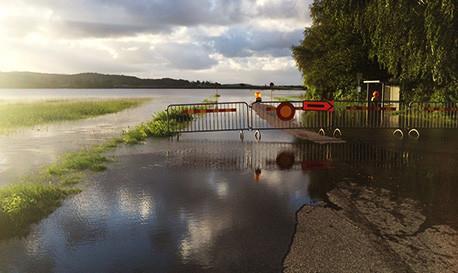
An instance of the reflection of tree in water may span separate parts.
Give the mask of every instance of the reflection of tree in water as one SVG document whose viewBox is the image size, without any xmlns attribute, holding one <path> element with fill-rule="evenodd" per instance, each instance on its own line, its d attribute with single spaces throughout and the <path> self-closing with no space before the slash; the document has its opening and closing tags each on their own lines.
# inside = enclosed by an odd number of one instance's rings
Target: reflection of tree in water
<svg viewBox="0 0 458 273">
<path fill-rule="evenodd" d="M 422 228 L 438 224 L 447 224 L 458 229 L 458 199 L 458 189 L 456 183 L 458 160 L 450 157 L 445 161 L 442 154 L 429 154 L 422 157 L 422 160 L 413 161 L 407 168 L 395 168 L 390 170 L 380 169 L 376 171 L 372 170 L 371 174 L 374 178 L 374 183 L 383 187 L 391 191 L 393 199 L 401 200 L 407 198 L 415 200 L 420 203 L 422 212 L 427 218 Z"/>
<path fill-rule="evenodd" d="M 312 173 L 308 190 L 311 199 L 316 200 L 323 200 L 327 201 L 328 198 L 326 194 L 336 186 L 336 183 L 335 178 L 331 173 L 327 172 L 319 172 L 315 173 Z"/>
</svg>

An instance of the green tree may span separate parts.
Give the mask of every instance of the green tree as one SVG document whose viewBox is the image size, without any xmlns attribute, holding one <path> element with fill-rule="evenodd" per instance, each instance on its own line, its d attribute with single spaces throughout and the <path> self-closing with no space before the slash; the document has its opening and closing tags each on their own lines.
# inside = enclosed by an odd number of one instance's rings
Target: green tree
<svg viewBox="0 0 458 273">
<path fill-rule="evenodd" d="M 433 97 L 439 94 L 443 97 L 456 94 L 457 84 L 458 62 L 457 56 L 458 48 L 458 34 L 457 7 L 456 0 L 390 0 L 374 1 L 364 1 L 366 5 L 359 5 L 360 10 L 356 14 L 362 14 L 361 19 L 354 22 L 354 26 L 363 37 L 365 42 L 369 47 L 370 58 L 375 58 L 393 75 L 403 83 L 405 94 L 409 96 L 418 96 Z M 349 5 L 355 5 L 362 1 L 348 1 Z"/>
<path fill-rule="evenodd" d="M 369 59 L 369 51 L 367 47 L 364 43 L 363 37 L 355 30 L 353 21 L 347 19 L 343 15 L 345 6 L 339 5 L 341 1 L 329 0 L 320 0 L 313 3 L 311 10 L 313 22 L 311 27 L 304 30 L 304 39 L 301 44 L 293 48 L 293 56 L 304 78 L 304 83 L 314 96 L 328 96 L 342 94 L 347 97 L 355 94 L 357 84 L 356 80 L 358 72 L 362 74 L 364 78 L 373 78 L 384 79 L 388 77 L 387 73 L 380 69 L 379 65 L 375 59 Z"/>
<path fill-rule="evenodd" d="M 342 63 L 343 58 L 332 58 L 344 51 L 351 52 L 348 58 L 356 58 L 367 53 L 367 63 L 359 59 L 352 68 L 364 71 L 377 63 L 395 79 L 402 82 L 404 97 L 458 99 L 458 4 L 455 0 L 315 0 L 312 6 L 313 26 L 306 30 L 304 42 L 293 52 L 299 67 L 304 74 L 305 83 L 313 85 L 320 89 L 324 87 L 315 84 L 316 76 L 316 69 L 304 62 L 323 58 L 322 62 L 329 61 L 324 67 Z M 310 51 L 312 44 L 318 40 L 315 36 L 328 39 L 320 44 L 322 51 Z M 348 71 L 341 70 L 341 77 L 345 75 Z M 347 44 L 353 39 L 356 44 Z M 331 75 L 330 79 L 338 79 Z M 324 49 L 329 52 L 323 53 Z M 345 82 L 341 83 L 346 86 Z"/>
<path fill-rule="evenodd" d="M 364 19 L 355 26 L 365 39 L 370 48 L 370 57 L 378 59 L 387 70 L 411 89 L 415 88 L 419 94 L 428 96 L 438 91 L 444 95 L 455 95 L 457 90 L 458 62 L 458 35 L 457 4 L 456 0 L 396 0 L 385 0 L 383 1 L 370 1 L 364 11 Z"/>
</svg>

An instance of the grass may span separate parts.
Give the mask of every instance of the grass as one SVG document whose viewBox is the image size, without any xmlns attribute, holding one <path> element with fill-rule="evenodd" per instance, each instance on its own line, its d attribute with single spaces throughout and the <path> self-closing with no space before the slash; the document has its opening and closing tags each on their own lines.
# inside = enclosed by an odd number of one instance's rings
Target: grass
<svg viewBox="0 0 458 273">
<path fill-rule="evenodd" d="M 73 187 L 83 180 L 88 171 L 98 172 L 106 169 L 106 164 L 112 160 L 104 155 L 121 144 L 136 144 L 150 137 L 166 137 L 171 135 L 168 129 L 185 126 L 193 118 L 188 114 L 179 109 L 168 113 L 164 111 L 155 114 L 151 121 L 141 124 L 133 129 L 125 132 L 119 137 L 98 145 L 78 151 L 64 154 L 58 161 L 46 167 L 36 175 L 22 178 L 24 182 L 9 186 L 0 189 L 0 239 L 26 235 L 31 225 L 46 217 L 56 209 L 67 196 L 80 192 L 80 190 Z"/>
<path fill-rule="evenodd" d="M 103 156 L 103 153 L 108 150 L 98 146 L 95 147 L 76 152 L 70 153 L 65 154 L 59 162 L 50 165 L 47 169 L 47 173 L 52 176 L 62 177 L 72 173 L 77 172 L 88 170 L 95 171 L 102 171 L 106 169 L 105 163 L 109 161 L 107 157 Z"/>
<path fill-rule="evenodd" d="M 67 196 L 78 192 L 78 190 L 72 189 L 66 189 L 59 186 L 44 184 L 20 184 L 10 186 L 0 189 L 0 239 L 8 238 L 13 236 L 26 235 L 31 224 L 36 222 L 47 216 L 58 207 Z"/>
<path fill-rule="evenodd" d="M 155 114 L 152 120 L 148 122 L 143 123 L 132 129 L 125 132 L 122 136 L 122 142 L 129 144 L 136 144 L 145 140 L 149 137 L 165 137 L 172 136 L 174 129 L 179 128 L 186 126 L 187 122 L 192 121 L 192 116 L 184 112 L 180 109 L 175 109 L 177 110 L 170 111 L 167 117 L 167 112 L 163 111 Z"/>
<path fill-rule="evenodd" d="M 86 100 L 52 100 L 36 102 L 22 103 L 0 103 L 0 133 L 12 131 L 19 128 L 36 126 L 37 125 L 67 121 L 84 119 L 106 114 L 115 113 L 132 107 L 136 107 L 148 100 L 146 99 L 112 99 L 108 100 L 98 100 L 94 101 Z"/>
<path fill-rule="evenodd" d="M 33 176 L 22 178 L 24 182 L 5 187 L 0 189 L 0 239 L 27 234 L 29 229 L 30 225 L 46 217 L 56 209 L 67 196 L 80 192 L 80 190 L 72 187 L 81 181 L 85 176 L 85 171 L 102 171 L 106 169 L 105 163 L 110 160 L 102 154 L 114 148 L 119 143 L 119 139 L 115 139 L 104 144 L 95 146 L 80 151 L 64 154 L 60 160 L 46 167 L 41 171 Z"/>
</svg>

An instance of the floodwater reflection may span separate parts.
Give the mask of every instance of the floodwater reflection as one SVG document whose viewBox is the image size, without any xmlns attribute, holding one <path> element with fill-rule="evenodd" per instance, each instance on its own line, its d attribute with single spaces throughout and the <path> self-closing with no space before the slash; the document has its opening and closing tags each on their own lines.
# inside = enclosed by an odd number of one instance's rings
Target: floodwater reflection
<svg viewBox="0 0 458 273">
<path fill-rule="evenodd" d="M 191 141 L 176 142 L 165 140 L 151 142 L 138 149 L 118 150 L 118 161 L 105 172 L 93 178 L 82 193 L 66 201 L 62 207 L 34 228 L 26 238 L 18 238 L 0 242 L 0 268 L 6 272 L 228 272 L 280 272 L 282 268 L 282 257 L 286 254 L 294 229 L 296 211 L 305 204 L 311 205 L 326 202 L 326 193 L 342 180 L 352 180 L 357 181 L 368 175 L 387 178 L 398 172 L 412 175 L 411 179 L 419 179 L 408 169 L 428 160 L 414 152 L 398 152 L 366 144 L 325 145 L 302 143 L 270 143 Z"/>
<path fill-rule="evenodd" d="M 168 167 L 197 168 L 205 168 L 227 170 L 265 169 L 270 170 L 301 170 L 306 171 L 332 168 L 333 163 L 345 163 L 351 165 L 357 165 L 362 163 L 371 164 L 379 168 L 390 168 L 406 166 L 411 162 L 419 160 L 420 156 L 408 151 L 401 152 L 387 149 L 377 146 L 361 143 L 333 144 L 295 143 L 257 143 L 247 142 L 243 143 L 231 141 L 200 141 L 192 140 L 169 143 L 168 157 L 166 163 Z"/>
</svg>

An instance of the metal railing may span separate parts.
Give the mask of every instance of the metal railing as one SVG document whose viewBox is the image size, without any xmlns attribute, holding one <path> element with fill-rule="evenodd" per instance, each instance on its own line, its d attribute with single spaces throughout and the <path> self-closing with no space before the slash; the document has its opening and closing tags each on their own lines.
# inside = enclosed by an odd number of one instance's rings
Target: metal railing
<svg viewBox="0 0 458 273">
<path fill-rule="evenodd" d="M 332 128 L 374 128 L 397 129 L 410 129 L 414 128 L 421 129 L 429 129 L 458 128 L 458 103 L 432 103 L 428 102 L 424 103 L 418 102 L 408 104 L 400 101 L 386 101 L 382 104 L 372 103 L 357 101 L 340 101 L 335 103 L 335 111 L 332 115 Z"/>
<path fill-rule="evenodd" d="M 383 103 L 369 103 L 366 101 L 339 101 L 335 103 L 335 110 L 332 114 L 331 128 L 340 128 L 344 129 L 353 128 L 380 128 L 391 129 L 400 128 L 400 117 L 398 114 L 402 106 L 401 102 L 397 101 L 386 101 Z"/>
<path fill-rule="evenodd" d="M 402 123 L 402 127 L 409 128 L 436 129 L 441 128 L 458 128 L 458 103 L 431 103 L 411 103 L 407 105 L 401 110 L 399 114 L 401 118 Z"/>
<path fill-rule="evenodd" d="M 249 105 L 244 102 L 203 103 L 191 104 L 177 104 L 169 105 L 167 109 L 169 131 L 175 133 L 229 131 L 286 129 L 368 129 L 372 128 L 379 129 L 436 129 L 451 128 L 458 129 L 458 103 L 435 103 L 425 102 L 405 103 L 401 101 L 385 101 L 381 103 L 373 103 L 365 101 L 335 101 L 332 111 L 304 111 L 303 101 L 289 101 L 290 116 L 284 120 L 278 112 L 279 105 L 286 102 L 274 101 L 258 102 Z M 187 122 L 181 126 L 173 125 L 178 118 Z"/>
<path fill-rule="evenodd" d="M 249 129 L 249 123 L 251 112 L 247 103 L 243 102 L 225 102 L 221 103 L 208 103 L 186 104 L 173 104 L 168 106 L 167 111 L 169 132 L 176 133 L 199 132 L 233 131 L 245 130 Z M 182 126 L 177 126 L 173 123 L 176 121 L 183 123 Z M 176 117 L 181 118 L 182 119 L 178 121 Z"/>
</svg>

